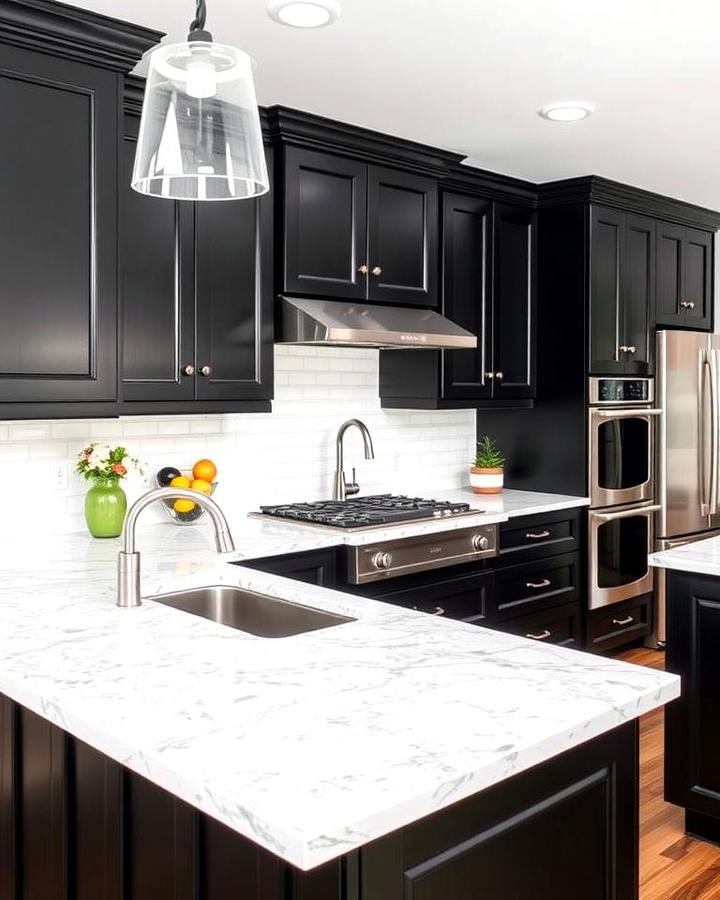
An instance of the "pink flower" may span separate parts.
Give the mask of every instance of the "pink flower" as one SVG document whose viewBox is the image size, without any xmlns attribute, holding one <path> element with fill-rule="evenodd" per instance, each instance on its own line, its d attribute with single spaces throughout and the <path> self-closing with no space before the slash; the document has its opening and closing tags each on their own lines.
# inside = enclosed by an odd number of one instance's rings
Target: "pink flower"
<svg viewBox="0 0 720 900">
<path fill-rule="evenodd" d="M 117 475 L 122 477 L 127 474 L 127 470 L 125 466 L 120 463 L 115 463 L 111 466 L 111 470 Z"/>
<path fill-rule="evenodd" d="M 86 449 L 82 451 L 81 456 L 82 461 L 88 461 L 90 456 L 90 451 Z"/>
</svg>

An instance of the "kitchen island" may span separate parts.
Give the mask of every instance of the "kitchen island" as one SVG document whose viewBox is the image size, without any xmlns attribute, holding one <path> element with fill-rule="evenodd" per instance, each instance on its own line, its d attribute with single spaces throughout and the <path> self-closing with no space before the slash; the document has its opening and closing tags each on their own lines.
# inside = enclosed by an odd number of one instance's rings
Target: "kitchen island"
<svg viewBox="0 0 720 900">
<path fill-rule="evenodd" d="M 667 707 L 665 749 L 665 799 L 684 808 L 686 832 L 693 836 L 720 844 L 720 538 L 715 537 L 655 554 L 649 558 L 653 565 L 666 569 L 666 669 L 682 677 L 682 696 Z"/>
<path fill-rule="evenodd" d="M 201 585 L 229 584 L 349 617 L 353 622 L 278 640 L 257 638 L 148 600 L 137 610 L 115 608 L 115 541 L 98 542 L 81 535 L 56 538 L 40 546 L 3 543 L 0 591 L 0 691 L 3 695 L 0 740 L 0 896 L 25 900 L 64 898 L 254 898 L 332 900 L 471 900 L 482 882 L 483 898 L 634 898 L 637 890 L 637 717 L 678 696 L 676 677 L 435 617 L 229 564 L 255 555 L 263 541 L 281 554 L 321 535 L 274 523 L 254 522 L 235 535 L 239 554 L 218 558 L 210 549 L 207 529 L 152 524 L 140 527 L 144 596 Z"/>
</svg>

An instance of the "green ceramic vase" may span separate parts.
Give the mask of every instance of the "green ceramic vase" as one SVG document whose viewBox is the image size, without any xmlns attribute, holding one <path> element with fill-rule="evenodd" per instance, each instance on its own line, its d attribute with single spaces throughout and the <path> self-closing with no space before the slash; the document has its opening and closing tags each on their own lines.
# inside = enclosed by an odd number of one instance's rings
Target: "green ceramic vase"
<svg viewBox="0 0 720 900">
<path fill-rule="evenodd" d="M 127 507 L 127 499 L 123 490 L 120 486 L 118 478 L 96 479 L 87 493 L 85 500 L 85 516 L 88 529 L 92 536 L 96 538 L 111 538 L 119 536 L 122 530 Z"/>
</svg>

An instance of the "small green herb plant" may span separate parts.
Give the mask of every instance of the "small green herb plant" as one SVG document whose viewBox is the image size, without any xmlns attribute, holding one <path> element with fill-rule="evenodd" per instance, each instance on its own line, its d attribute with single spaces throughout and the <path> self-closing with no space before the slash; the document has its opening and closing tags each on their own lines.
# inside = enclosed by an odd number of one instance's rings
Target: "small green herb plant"
<svg viewBox="0 0 720 900">
<path fill-rule="evenodd" d="M 490 436 L 486 435 L 477 444 L 476 456 L 474 464 L 476 468 L 490 469 L 503 467 L 505 462 L 505 458 L 497 447 L 494 441 Z"/>
</svg>

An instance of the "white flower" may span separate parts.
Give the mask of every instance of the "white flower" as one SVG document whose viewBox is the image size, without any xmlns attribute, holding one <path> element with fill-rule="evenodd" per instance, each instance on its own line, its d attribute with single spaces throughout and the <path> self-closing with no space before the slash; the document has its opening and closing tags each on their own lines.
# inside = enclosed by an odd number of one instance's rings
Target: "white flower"
<svg viewBox="0 0 720 900">
<path fill-rule="evenodd" d="M 108 460 L 111 450 L 109 445 L 97 443 L 92 445 L 92 449 L 88 461 L 88 466 L 91 470 L 95 468 L 102 469 L 107 465 Z"/>
</svg>

